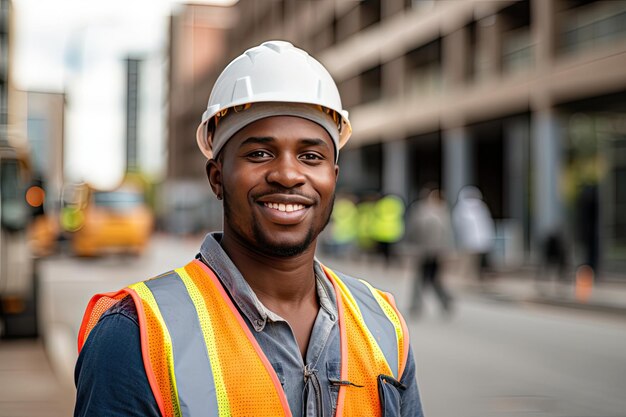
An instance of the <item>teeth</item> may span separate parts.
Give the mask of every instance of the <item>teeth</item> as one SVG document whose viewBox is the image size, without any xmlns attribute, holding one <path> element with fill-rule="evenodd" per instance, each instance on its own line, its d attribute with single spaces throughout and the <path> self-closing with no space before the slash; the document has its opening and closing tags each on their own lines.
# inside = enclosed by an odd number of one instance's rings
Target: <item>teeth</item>
<svg viewBox="0 0 626 417">
<path fill-rule="evenodd" d="M 282 212 L 291 212 L 301 210 L 305 208 L 305 206 L 301 204 L 293 204 L 273 203 L 263 203 L 266 207 L 278 210 Z"/>
</svg>

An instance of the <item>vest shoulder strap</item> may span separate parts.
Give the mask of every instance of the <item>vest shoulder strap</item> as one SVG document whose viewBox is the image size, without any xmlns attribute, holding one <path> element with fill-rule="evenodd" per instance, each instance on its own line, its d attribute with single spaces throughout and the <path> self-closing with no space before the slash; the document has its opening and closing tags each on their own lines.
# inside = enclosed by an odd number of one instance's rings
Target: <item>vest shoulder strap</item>
<svg viewBox="0 0 626 417">
<path fill-rule="evenodd" d="M 87 306 L 78 336 L 78 351 L 81 351 L 89 335 L 104 313 L 122 299 L 128 296 L 132 297 L 137 311 L 139 326 L 142 355 L 144 366 L 149 383 L 162 416 L 180 416 L 180 408 L 175 390 L 175 385 L 168 382 L 173 376 L 171 341 L 166 327 L 162 326 L 163 319 L 152 295 L 146 283 L 163 278 L 175 276 L 173 271 L 142 282 L 133 284 L 119 291 L 94 295 Z"/>
<path fill-rule="evenodd" d="M 362 318 L 365 325 L 375 338 L 389 364 L 395 378 L 400 380 L 403 374 L 409 354 L 409 332 L 405 321 L 398 309 L 394 298 L 390 293 L 379 290 L 364 280 L 355 278 L 339 272 L 331 271 L 327 268 L 343 285 L 354 301 L 355 310 Z"/>
<path fill-rule="evenodd" d="M 408 355 L 408 333 L 401 317 L 395 306 L 385 294 L 375 289 L 365 282 L 343 275 L 339 276 L 329 268 L 324 268 L 326 275 L 334 286 L 337 297 L 342 362 L 341 367 L 341 377 L 342 383 L 339 391 L 337 403 L 337 416 L 346 416 L 361 415 L 380 416 L 381 404 L 379 394 L 378 379 L 382 377 L 401 379 Z"/>
</svg>

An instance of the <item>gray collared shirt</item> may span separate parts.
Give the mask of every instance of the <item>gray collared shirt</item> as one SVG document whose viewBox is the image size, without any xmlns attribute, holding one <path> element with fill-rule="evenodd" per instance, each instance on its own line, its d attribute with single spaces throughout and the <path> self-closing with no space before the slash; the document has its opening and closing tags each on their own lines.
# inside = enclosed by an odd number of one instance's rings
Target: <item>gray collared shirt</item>
<svg viewBox="0 0 626 417">
<path fill-rule="evenodd" d="M 213 233 L 207 235 L 201 247 L 199 255 L 200 259 L 213 269 L 238 308 L 265 354 L 275 370 L 282 385 L 294 417 L 334 416 L 339 386 L 331 383 L 340 380 L 341 357 L 337 308 L 334 289 L 323 271 L 319 262 L 315 259 L 314 266 L 320 308 L 314 324 L 304 361 L 294 334 L 288 322 L 265 307 L 220 245 L 222 233 Z M 415 364 L 411 351 L 401 382 L 407 387 L 401 393 L 401 416 L 423 416 L 415 376 Z"/>
</svg>

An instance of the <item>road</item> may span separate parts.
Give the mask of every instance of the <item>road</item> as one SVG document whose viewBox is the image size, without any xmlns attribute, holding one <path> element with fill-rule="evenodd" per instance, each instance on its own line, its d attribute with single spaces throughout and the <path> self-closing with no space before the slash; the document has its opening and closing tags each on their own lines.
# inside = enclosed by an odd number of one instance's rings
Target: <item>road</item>
<svg viewBox="0 0 626 417">
<path fill-rule="evenodd" d="M 554 416 L 567 417 L 626 417 L 626 319 L 537 305 L 499 302 L 462 291 L 457 287 L 455 316 L 443 320 L 430 299 L 424 316 L 419 319 L 409 319 L 409 327 L 418 369 L 418 378 L 424 407 L 428 417 Z M 73 364 L 75 360 L 75 338 L 84 308 L 92 293 L 116 290 L 128 284 L 184 264 L 197 252 L 199 238 L 178 239 L 156 237 L 147 255 L 140 258 L 111 257 L 92 260 L 57 257 L 43 261 L 41 293 L 46 346 L 55 370 L 66 386 L 71 385 Z M 407 306 L 411 282 L 411 270 L 406 264 L 385 268 L 381 263 L 350 260 L 327 259 L 328 266 L 366 278 L 376 285 L 393 292 L 402 311 Z"/>
<path fill-rule="evenodd" d="M 441 317 L 431 297 L 430 313 L 417 320 L 408 318 L 423 404 L 428 417 L 499 417 L 503 416 L 566 417 L 626 417 L 626 319 L 555 307 L 503 302 L 462 292 L 457 284 L 456 295 L 457 303 L 455 316 L 448 320 Z M 335 262 L 337 268 L 354 271 L 395 294 L 401 310 L 408 306 L 412 273 L 409 267 L 384 270 L 381 265 L 343 262 Z"/>
</svg>

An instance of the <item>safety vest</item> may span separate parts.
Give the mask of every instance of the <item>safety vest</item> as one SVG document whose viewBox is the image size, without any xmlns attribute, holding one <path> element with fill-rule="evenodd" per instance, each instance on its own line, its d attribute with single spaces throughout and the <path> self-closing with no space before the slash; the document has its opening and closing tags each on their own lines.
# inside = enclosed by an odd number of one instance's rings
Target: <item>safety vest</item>
<svg viewBox="0 0 626 417">
<path fill-rule="evenodd" d="M 131 295 L 137 309 L 144 368 L 162 416 L 292 416 L 285 394 L 273 368 L 240 314 L 213 271 L 197 259 L 184 267 L 150 280 L 134 284 L 117 292 L 97 295 L 92 298 L 85 313 L 78 338 L 79 352 L 103 313 L 126 296 Z M 342 279 L 325 266 L 324 271 L 334 287 L 337 297 L 341 353 L 341 366 L 336 416 L 381 416 L 381 406 L 378 390 L 378 377 L 384 375 L 400 380 L 407 360 L 409 340 L 407 328 L 390 295 L 373 288 L 366 282 L 346 277 Z"/>
<path fill-rule="evenodd" d="M 405 209 L 404 202 L 398 197 L 391 195 L 387 195 L 376 202 L 374 206 L 370 232 L 373 239 L 378 242 L 393 243 L 399 241 L 402 237 L 404 233 L 404 215 Z"/>
</svg>

